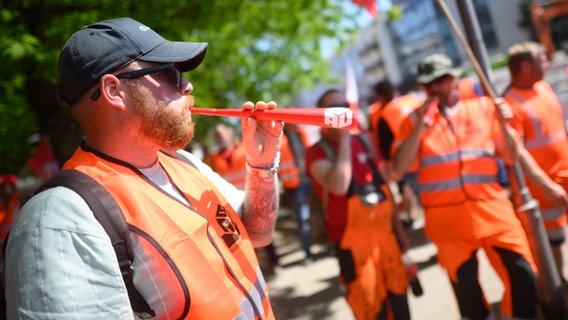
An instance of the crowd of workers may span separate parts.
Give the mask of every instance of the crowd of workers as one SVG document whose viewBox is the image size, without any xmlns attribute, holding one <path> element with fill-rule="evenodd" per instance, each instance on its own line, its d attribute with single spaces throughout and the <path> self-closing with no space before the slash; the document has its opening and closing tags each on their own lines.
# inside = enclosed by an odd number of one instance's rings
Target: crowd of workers
<svg viewBox="0 0 568 320">
<path fill-rule="evenodd" d="M 560 245 L 564 244 L 568 202 L 568 133 L 559 101 L 543 78 L 547 63 L 543 46 L 529 41 L 517 44 L 507 53 L 512 82 L 501 98 L 492 100 L 442 53 L 428 56 L 417 65 L 416 80 L 420 93 L 401 94 L 387 81 L 375 85 L 375 102 L 369 110 L 369 130 L 322 129 L 319 141 L 310 144 L 302 127 L 277 121 L 242 119 L 240 138 L 227 123 L 214 127 L 215 152 L 207 153 L 203 161 L 182 149 L 194 138 L 190 109 L 193 105 L 193 85 L 180 75 L 199 66 L 207 51 L 207 43 L 170 42 L 142 24 L 126 17 L 98 22 L 75 32 L 64 46 L 58 62 L 58 97 L 83 127 L 87 136 L 63 169 L 82 171 L 103 186 L 117 202 L 128 223 L 133 244 L 133 285 L 138 289 L 155 319 L 183 318 L 202 319 L 274 319 L 268 288 L 264 280 L 260 249 L 266 252 L 272 265 L 279 263 L 272 239 L 279 205 L 288 207 L 297 221 L 299 237 L 306 263 L 314 260 L 308 196 L 312 187 L 323 208 L 326 231 L 340 268 L 339 282 L 356 319 L 420 319 L 410 313 L 407 294 L 414 267 L 405 252 L 411 247 L 399 212 L 407 213 L 406 222 L 413 223 L 420 206 L 425 218 L 425 235 L 437 246 L 437 260 L 449 277 L 463 319 L 489 319 L 492 313 L 479 283 L 477 252 L 483 249 L 505 288 L 499 312 L 502 319 L 537 319 L 540 311 L 537 283 L 538 274 L 525 231 L 516 216 L 503 177 L 504 166 L 521 162 L 532 195 L 539 201 L 559 275 L 564 280 Z M 77 193 L 62 187 L 45 190 L 31 197 L 20 211 L 14 176 L 0 176 L 2 241 L 8 226 L 13 225 L 6 244 L 6 298 L 8 319 L 39 319 L 76 317 L 131 319 L 140 313 L 134 308 L 131 293 L 123 278 L 108 236 L 93 217 L 91 208 Z M 344 91 L 332 88 L 318 97 L 317 108 L 348 106 Z M 245 102 L 242 109 L 273 109 L 274 102 Z"/>
</svg>

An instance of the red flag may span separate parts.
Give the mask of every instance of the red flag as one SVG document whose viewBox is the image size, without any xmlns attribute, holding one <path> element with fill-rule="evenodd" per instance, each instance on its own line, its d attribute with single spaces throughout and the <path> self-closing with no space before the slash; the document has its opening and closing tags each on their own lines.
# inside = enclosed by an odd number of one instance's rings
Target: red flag
<svg viewBox="0 0 568 320">
<path fill-rule="evenodd" d="M 41 179 L 44 180 L 59 170 L 59 165 L 54 155 L 49 142 L 47 138 L 42 138 L 37 147 L 36 151 L 30 157 L 27 162 L 27 166 L 31 169 L 33 173 Z"/>
<path fill-rule="evenodd" d="M 376 0 L 352 0 L 353 3 L 366 8 L 367 12 L 368 11 L 372 18 L 375 18 L 379 11 Z"/>
</svg>

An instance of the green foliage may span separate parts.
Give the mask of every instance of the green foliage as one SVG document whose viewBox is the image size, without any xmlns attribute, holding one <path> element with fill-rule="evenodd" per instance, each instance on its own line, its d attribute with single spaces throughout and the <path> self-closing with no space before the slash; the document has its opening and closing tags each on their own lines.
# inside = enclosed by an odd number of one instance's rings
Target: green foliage
<svg viewBox="0 0 568 320">
<path fill-rule="evenodd" d="M 390 9 L 386 12 L 387 19 L 390 21 L 396 21 L 402 19 L 403 15 L 403 9 L 401 5 L 392 5 Z"/>
<path fill-rule="evenodd" d="M 296 0 L 292 1 L 274 0 L 195 0 L 187 1 L 121 0 L 26 0 L 22 1 L 5 1 L 0 9 L 0 60 L 0 137 L 3 141 L 0 153 L 10 155 L 0 163 L 0 172 L 16 170 L 22 166 L 30 152 L 29 147 L 25 142 L 28 135 L 38 131 L 49 136 L 56 150 L 73 149 L 59 144 L 70 142 L 61 132 L 79 134 L 76 124 L 59 120 L 61 113 L 55 102 L 56 65 L 59 52 L 68 37 L 82 26 L 100 20 L 123 16 L 129 16 L 148 25 L 168 39 L 209 42 L 208 52 L 202 66 L 184 76 L 193 83 L 197 107 L 238 108 L 244 101 L 275 100 L 282 106 L 290 105 L 293 95 L 318 83 L 331 81 L 329 69 L 320 52 L 321 39 L 327 37 L 342 41 L 354 33 L 340 21 L 348 17 L 342 10 L 342 0 Z M 222 119 L 207 119 L 196 117 L 198 121 L 196 139 L 204 137 L 209 126 Z"/>
<path fill-rule="evenodd" d="M 34 115 L 29 109 L 21 106 L 25 106 L 25 102 L 21 101 L 21 97 L 11 94 L 6 94 L 0 101 L 0 138 L 2 142 L 0 145 L 0 153 L 2 156 L 0 163 L 0 174 L 11 173 L 15 174 L 19 173 L 26 159 L 30 156 L 33 151 L 31 147 L 26 142 L 27 138 L 36 131 Z"/>
</svg>

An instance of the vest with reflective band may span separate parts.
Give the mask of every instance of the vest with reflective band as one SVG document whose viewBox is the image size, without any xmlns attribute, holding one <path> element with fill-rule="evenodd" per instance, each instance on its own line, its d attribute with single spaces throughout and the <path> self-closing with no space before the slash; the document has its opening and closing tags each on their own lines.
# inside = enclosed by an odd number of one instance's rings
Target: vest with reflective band
<svg viewBox="0 0 568 320">
<path fill-rule="evenodd" d="M 398 141 L 398 132 L 404 119 L 413 111 L 423 103 L 424 99 L 415 95 L 403 95 L 405 96 L 400 96 L 394 99 L 386 105 L 382 112 L 381 116 L 388 125 L 394 136 L 394 141 Z M 410 172 L 415 172 L 418 168 L 418 161 L 414 161 L 407 171 Z M 391 157 L 394 153 L 394 148 L 391 148 Z"/>
<path fill-rule="evenodd" d="M 238 144 L 232 152 L 229 158 L 225 157 L 222 152 L 217 153 L 210 156 L 204 162 L 207 164 L 216 172 L 229 182 L 239 189 L 244 191 L 246 178 L 246 152 L 243 144 Z"/>
<path fill-rule="evenodd" d="M 290 146 L 288 138 L 283 134 L 282 138 L 280 150 L 280 162 L 278 172 L 279 181 L 281 181 L 285 189 L 293 189 L 297 187 L 300 183 L 300 169 L 296 165 L 294 155 Z"/>
<path fill-rule="evenodd" d="M 568 173 L 568 139 L 562 119 L 563 119 L 562 108 L 558 100 L 551 87 L 545 81 L 541 81 L 534 84 L 532 89 L 526 90 L 511 87 L 506 91 L 505 98 L 511 106 L 514 113 L 514 118 L 511 122 L 511 125 L 520 132 L 524 139 L 524 144 L 526 148 L 546 174 L 553 177 L 561 172 Z"/>
<path fill-rule="evenodd" d="M 159 161 L 173 183 L 194 207 L 188 207 L 160 189 L 133 167 L 82 146 L 65 165 L 65 169 L 74 169 L 84 172 L 102 184 L 116 200 L 123 212 L 130 229 L 135 253 L 133 264 L 134 284 L 157 315 L 157 319 L 274 319 L 268 296 L 268 289 L 260 270 L 253 248 L 243 224 L 220 192 L 195 167 L 159 152 Z"/>
<path fill-rule="evenodd" d="M 420 197 L 424 207 L 438 207 L 458 204 L 463 202 L 467 199 L 474 200 L 505 198 L 505 194 L 497 180 L 498 169 L 495 157 L 495 146 L 494 139 L 497 135 L 499 128 L 495 125 L 494 106 L 487 97 L 476 99 L 460 100 L 453 115 L 443 116 L 434 105 L 431 114 L 433 118 L 432 126 L 424 130 L 418 153 L 419 163 L 418 179 Z"/>
</svg>

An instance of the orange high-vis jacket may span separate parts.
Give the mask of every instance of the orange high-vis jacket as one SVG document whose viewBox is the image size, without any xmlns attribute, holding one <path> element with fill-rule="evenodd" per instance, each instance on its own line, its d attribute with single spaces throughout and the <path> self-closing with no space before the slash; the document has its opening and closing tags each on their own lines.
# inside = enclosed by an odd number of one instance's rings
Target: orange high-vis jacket
<svg viewBox="0 0 568 320">
<path fill-rule="evenodd" d="M 475 200 L 507 198 L 497 180 L 498 167 L 495 157 L 495 140 L 499 131 L 492 102 L 486 96 L 478 99 L 460 100 L 454 114 L 444 117 L 434 105 L 430 114 L 433 118 L 433 125 L 423 132 L 419 151 L 417 156 L 419 162 L 418 181 L 421 200 L 424 207 L 441 207 L 463 203 L 466 199 Z M 413 118 L 409 117 L 403 122 L 400 139 L 407 137 L 415 126 Z"/>
<path fill-rule="evenodd" d="M 302 159 L 295 159 L 292 147 L 286 134 L 283 133 L 280 150 L 280 163 L 278 171 L 278 176 L 285 189 L 293 189 L 299 186 L 301 182 L 301 175 L 302 173 L 298 163 L 305 161 Z M 294 129 L 299 136 L 305 150 L 308 145 L 307 137 L 305 131 L 298 127 Z"/>
<path fill-rule="evenodd" d="M 566 130 L 562 121 L 563 117 L 562 108 L 555 94 L 549 84 L 544 81 L 540 81 L 533 85 L 533 88 L 529 90 L 523 90 L 512 87 L 508 89 L 505 95 L 505 99 L 510 105 L 513 111 L 514 117 L 511 121 L 511 126 L 516 129 L 519 135 L 523 136 L 524 144 L 526 148 L 546 174 L 553 176 L 562 171 L 568 171 L 568 139 Z"/>
<path fill-rule="evenodd" d="M 475 79 L 471 78 L 461 78 L 458 83 L 458 87 L 457 88 L 460 98 L 461 99 L 466 99 L 477 98 L 484 95 L 482 88 L 475 82 Z"/>
<path fill-rule="evenodd" d="M 399 130 L 405 118 L 422 104 L 425 99 L 413 94 L 397 97 L 389 102 L 384 108 L 381 113 L 381 116 L 388 125 L 394 136 L 394 141 L 398 141 Z M 418 162 L 416 159 L 407 171 L 410 172 L 415 172 L 418 167 Z M 394 154 L 394 148 L 391 147 L 391 155 Z"/>
<path fill-rule="evenodd" d="M 525 147 L 542 170 L 556 183 L 565 184 L 568 179 L 568 138 L 565 126 L 564 128 L 562 107 L 549 84 L 544 81 L 539 81 L 529 89 L 524 89 L 509 87 L 504 96 L 511 107 L 514 115 L 510 125 L 523 137 Z M 564 227 L 567 221 L 566 215 L 567 211 L 565 207 L 554 207 L 549 204 L 545 196 L 536 184 L 528 180 L 527 185 L 532 194 L 539 202 L 545 225 L 550 238 L 555 239 L 564 235 Z"/>
<path fill-rule="evenodd" d="M 158 160 L 174 184 L 191 205 L 187 205 L 172 197 L 144 177 L 136 168 L 108 157 L 100 157 L 83 144 L 65 165 L 65 169 L 76 169 L 97 180 L 113 197 L 121 208 L 129 227 L 136 258 L 133 262 L 134 284 L 157 315 L 156 319 L 275 319 L 269 300 L 268 288 L 261 273 L 252 244 L 240 218 L 221 193 L 197 168 L 163 153 L 158 153 Z"/>
<path fill-rule="evenodd" d="M 204 159 L 204 163 L 208 165 L 216 172 L 229 182 L 239 189 L 244 191 L 247 171 L 246 170 L 246 152 L 243 144 L 239 142 L 231 152 L 218 152 L 208 156 Z"/>
</svg>

